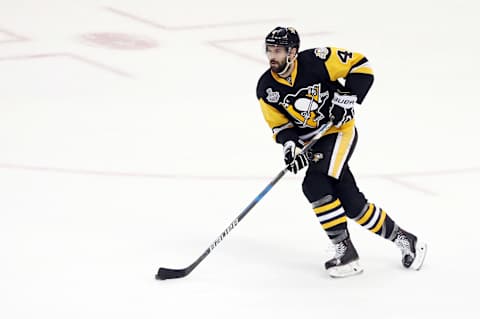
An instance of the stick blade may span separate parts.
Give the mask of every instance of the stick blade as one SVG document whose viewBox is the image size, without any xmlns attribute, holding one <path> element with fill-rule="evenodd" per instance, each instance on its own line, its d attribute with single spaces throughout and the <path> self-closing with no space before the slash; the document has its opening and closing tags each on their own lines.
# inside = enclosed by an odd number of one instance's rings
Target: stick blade
<svg viewBox="0 0 480 319">
<path fill-rule="evenodd" d="M 158 280 L 175 279 L 184 277 L 188 275 L 187 269 L 177 269 L 159 268 L 157 273 L 155 277 Z"/>
</svg>

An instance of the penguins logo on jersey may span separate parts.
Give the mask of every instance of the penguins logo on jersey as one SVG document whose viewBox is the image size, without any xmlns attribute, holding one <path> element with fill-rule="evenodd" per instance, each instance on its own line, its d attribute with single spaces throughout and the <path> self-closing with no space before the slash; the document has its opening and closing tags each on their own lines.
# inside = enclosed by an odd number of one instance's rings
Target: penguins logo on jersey
<svg viewBox="0 0 480 319">
<path fill-rule="evenodd" d="M 280 103 L 290 115 L 295 118 L 296 124 L 302 127 L 317 128 L 320 121 L 325 118 L 321 111 L 321 110 L 329 96 L 328 91 L 321 92 L 321 85 L 320 83 L 300 89 L 296 94 L 287 94 L 281 103 Z"/>
</svg>

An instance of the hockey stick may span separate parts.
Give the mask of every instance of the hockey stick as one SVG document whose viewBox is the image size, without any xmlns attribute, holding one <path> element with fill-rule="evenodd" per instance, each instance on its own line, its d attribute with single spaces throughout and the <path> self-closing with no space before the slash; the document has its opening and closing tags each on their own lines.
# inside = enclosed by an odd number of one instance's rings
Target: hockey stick
<svg viewBox="0 0 480 319">
<path fill-rule="evenodd" d="M 159 268 L 155 278 L 158 280 L 164 280 L 168 279 L 181 278 L 186 276 L 202 262 L 217 246 L 239 223 L 255 205 L 259 202 L 288 171 L 288 166 L 281 170 L 277 175 L 240 214 L 236 218 L 220 235 L 209 247 L 203 254 L 188 267 L 181 269 Z M 304 153 L 311 149 L 316 142 L 329 130 L 333 123 L 331 122 L 326 123 L 302 150 L 301 153 Z"/>
</svg>

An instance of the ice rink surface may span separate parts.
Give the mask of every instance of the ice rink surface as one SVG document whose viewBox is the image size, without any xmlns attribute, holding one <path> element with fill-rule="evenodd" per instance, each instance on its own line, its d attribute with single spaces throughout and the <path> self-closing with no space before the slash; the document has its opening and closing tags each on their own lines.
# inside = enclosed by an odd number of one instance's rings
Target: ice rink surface
<svg viewBox="0 0 480 319">
<path fill-rule="evenodd" d="M 480 220 L 477 199 L 480 176 L 478 78 L 479 25 L 475 1 L 320 1 L 152 1 L 66 1 L 0 0 L 0 318 L 31 318 L 381 318 L 478 318 L 478 229 Z M 424 267 L 419 273 L 402 269 L 398 248 L 352 223 L 348 224 L 365 270 L 362 275 L 342 280 L 329 279 L 322 266 L 329 257 L 328 240 L 301 191 L 302 174 L 284 178 L 188 278 L 161 282 L 153 279 L 158 267 L 184 267 L 192 263 L 282 168 L 282 148 L 274 144 L 255 97 L 256 81 L 268 66 L 263 51 L 263 37 L 277 25 L 291 25 L 299 31 L 303 49 L 331 45 L 364 53 L 373 65 L 377 80 L 356 116 L 360 139 L 350 164 L 366 197 L 386 210 L 398 223 L 424 239 L 430 245 Z"/>
</svg>

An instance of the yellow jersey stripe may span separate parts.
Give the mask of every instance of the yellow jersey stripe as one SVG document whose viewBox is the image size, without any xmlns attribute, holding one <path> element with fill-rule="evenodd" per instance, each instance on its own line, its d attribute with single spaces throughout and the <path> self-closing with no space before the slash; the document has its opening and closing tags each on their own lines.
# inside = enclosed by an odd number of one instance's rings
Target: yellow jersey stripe
<svg viewBox="0 0 480 319">
<path fill-rule="evenodd" d="M 363 59 L 366 58 L 362 54 L 355 52 L 351 52 L 343 49 L 330 47 L 331 53 L 329 57 L 325 62 L 325 65 L 331 81 L 335 81 L 340 78 L 345 78 L 353 67 Z M 343 59 L 341 58 L 343 55 Z"/>
<path fill-rule="evenodd" d="M 368 74 L 373 75 L 373 70 L 368 66 L 364 66 L 357 68 L 353 69 L 350 73 L 357 73 Z"/>
<path fill-rule="evenodd" d="M 285 115 L 269 104 L 267 103 L 262 99 L 259 100 L 262 112 L 265 120 L 271 129 L 285 125 L 289 122 L 289 121 Z"/>
</svg>

